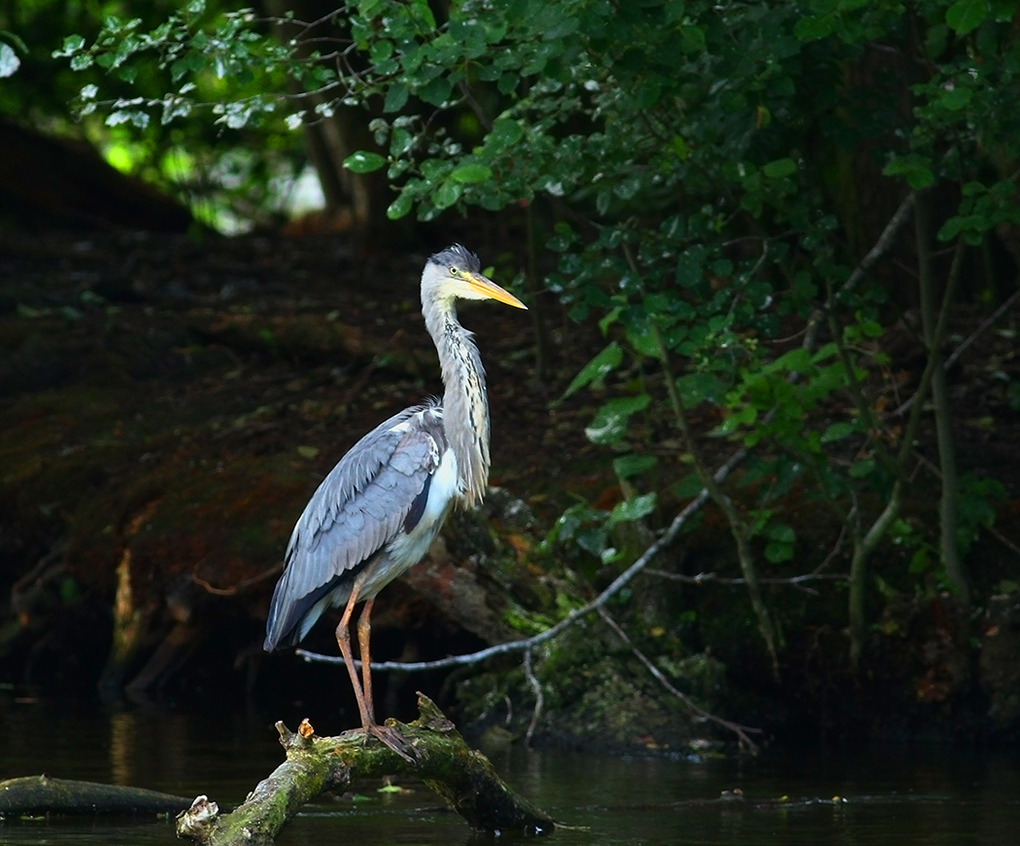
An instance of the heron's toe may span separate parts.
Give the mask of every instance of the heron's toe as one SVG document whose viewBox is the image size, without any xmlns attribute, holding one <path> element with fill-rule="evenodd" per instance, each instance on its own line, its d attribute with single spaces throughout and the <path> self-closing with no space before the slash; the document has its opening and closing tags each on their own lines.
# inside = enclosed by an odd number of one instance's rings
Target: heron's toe
<svg viewBox="0 0 1020 846">
<path fill-rule="evenodd" d="M 413 747 L 408 739 L 404 737 L 398 729 L 393 726 L 374 724 L 365 728 L 368 736 L 373 736 L 377 738 L 398 755 L 409 763 L 416 764 L 418 760 L 417 750 Z"/>
</svg>

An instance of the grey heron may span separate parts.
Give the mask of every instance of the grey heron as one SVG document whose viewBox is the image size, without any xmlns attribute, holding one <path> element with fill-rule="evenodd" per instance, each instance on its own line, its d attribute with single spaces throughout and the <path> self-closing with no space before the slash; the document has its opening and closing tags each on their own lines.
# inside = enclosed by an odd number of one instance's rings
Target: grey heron
<svg viewBox="0 0 1020 846">
<path fill-rule="evenodd" d="M 437 349 L 445 391 L 441 403 L 434 400 L 400 411 L 360 439 L 321 482 L 295 525 L 285 555 L 285 568 L 272 596 L 263 648 L 268 652 L 300 642 L 328 607 L 345 608 L 335 634 L 352 682 L 366 739 L 374 735 L 405 759 L 412 760 L 413 751 L 395 728 L 375 723 L 370 666 L 371 609 L 380 590 L 423 558 L 454 504 L 475 507 L 485 495 L 490 464 L 488 408 L 484 369 L 471 333 L 457 321 L 456 299 L 492 299 L 524 310 L 525 304 L 483 275 L 476 255 L 458 244 L 430 256 L 421 276 L 422 310 L 426 327 Z M 362 669 L 360 682 L 353 661 L 349 628 L 352 613 L 358 602 L 365 602 L 357 624 Z"/>
</svg>

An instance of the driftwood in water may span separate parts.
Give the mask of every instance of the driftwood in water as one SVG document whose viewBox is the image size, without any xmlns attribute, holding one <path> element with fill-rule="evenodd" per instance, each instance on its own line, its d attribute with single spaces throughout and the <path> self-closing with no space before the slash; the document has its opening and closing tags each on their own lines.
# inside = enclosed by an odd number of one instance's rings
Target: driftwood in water
<svg viewBox="0 0 1020 846">
<path fill-rule="evenodd" d="M 216 804 L 202 795 L 177 820 L 177 834 L 207 846 L 272 844 L 277 833 L 305 804 L 325 792 L 344 792 L 356 778 L 378 778 L 388 774 L 415 776 L 442 796 L 473 828 L 490 832 L 539 834 L 553 831 L 555 821 L 517 795 L 499 779 L 487 757 L 469 748 L 453 725 L 428 698 L 419 693 L 419 718 L 409 725 L 400 724 L 399 729 L 418 755 L 415 764 L 408 763 L 380 742 L 373 741 L 366 745 L 361 730 L 334 737 L 317 737 L 306 719 L 295 734 L 280 723 L 276 725 L 288 759 L 256 787 L 244 803 L 230 814 L 220 815 Z"/>
<path fill-rule="evenodd" d="M 191 799 L 144 789 L 46 777 L 42 775 L 0 781 L 0 817 L 54 814 L 176 814 L 189 807 Z"/>
</svg>

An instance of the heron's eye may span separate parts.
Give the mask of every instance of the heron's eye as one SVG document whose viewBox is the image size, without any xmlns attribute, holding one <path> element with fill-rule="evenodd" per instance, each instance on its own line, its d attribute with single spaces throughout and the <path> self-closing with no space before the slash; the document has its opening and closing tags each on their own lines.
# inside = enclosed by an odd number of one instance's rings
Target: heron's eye
<svg viewBox="0 0 1020 846">
<path fill-rule="evenodd" d="M 458 268 L 455 266 L 450 266 L 449 271 L 451 276 L 458 276 L 460 272 Z"/>
</svg>

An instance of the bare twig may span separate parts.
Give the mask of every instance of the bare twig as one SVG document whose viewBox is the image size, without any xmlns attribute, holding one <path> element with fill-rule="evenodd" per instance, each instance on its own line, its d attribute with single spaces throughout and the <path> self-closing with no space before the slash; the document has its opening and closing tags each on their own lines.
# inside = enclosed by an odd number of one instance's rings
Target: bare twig
<svg viewBox="0 0 1020 846">
<path fill-rule="evenodd" d="M 748 737 L 748 733 L 762 733 L 761 729 L 738 724 L 713 715 L 694 703 L 691 698 L 676 688 L 648 658 L 636 646 L 629 637 L 604 608 L 600 607 L 597 611 L 606 623 L 666 690 L 679 699 L 692 714 L 700 719 L 712 722 L 736 734 L 743 746 L 753 753 L 757 753 L 757 745 Z"/>
<path fill-rule="evenodd" d="M 841 285 L 836 294 L 852 291 L 877 262 L 892 246 L 899 232 L 909 219 L 916 199 L 915 195 L 912 191 L 900 204 L 874 245 L 850 274 L 846 282 Z M 818 329 L 824 318 L 823 309 L 817 308 L 808 319 L 808 330 L 802 345 L 805 349 L 814 349 Z"/>
<path fill-rule="evenodd" d="M 916 200 L 916 195 L 912 192 L 906 196 L 892 216 L 873 247 L 864 257 L 841 287 L 840 292 L 853 290 L 860 282 L 864 276 L 891 247 L 900 230 L 909 219 Z"/>
<path fill-rule="evenodd" d="M 965 339 L 955 349 L 943 362 L 944 369 L 949 370 L 962 354 L 982 335 L 998 322 L 1020 299 L 1020 290 L 1017 290 L 990 315 Z M 892 416 L 901 416 L 907 412 L 915 402 L 917 394 L 911 396 L 892 412 Z"/>
<path fill-rule="evenodd" d="M 535 703 L 529 725 L 525 735 L 525 745 L 530 747 L 532 738 L 542 712 L 544 701 L 543 691 L 540 683 L 532 671 L 532 649 L 527 649 L 524 654 L 523 667 L 525 676 L 535 695 Z"/>
<path fill-rule="evenodd" d="M 264 581 L 278 574 L 283 566 L 281 562 L 253 577 L 243 580 L 228 588 L 217 588 L 193 572 L 191 576 L 193 582 L 201 587 L 207 592 L 216 596 L 233 596 L 252 586 Z"/>
<path fill-rule="evenodd" d="M 985 529 L 1011 551 L 1020 557 L 1020 547 L 1004 535 L 994 526 L 986 526 Z"/>
<path fill-rule="evenodd" d="M 373 662 L 372 669 L 378 671 L 417 672 L 475 664 L 496 656 L 525 651 L 556 637 L 576 622 L 604 605 L 639 573 L 643 570 L 652 559 L 673 541 L 687 521 L 705 504 L 709 494 L 703 489 L 673 520 L 665 532 L 645 550 L 639 558 L 619 576 L 597 597 L 587 604 L 572 611 L 558 623 L 543 632 L 523 640 L 499 644 L 469 654 L 422 662 Z M 714 477 L 717 482 L 722 482 L 748 455 L 747 448 L 741 448 L 717 470 Z M 299 649 L 295 653 L 307 661 L 337 664 L 343 664 L 341 656 L 330 656 Z M 360 667 L 360 662 L 355 660 L 356 666 Z"/>
<path fill-rule="evenodd" d="M 714 573 L 699 573 L 693 576 L 684 574 L 673 573 L 652 568 L 648 568 L 645 572 L 649 575 L 683 583 L 701 585 L 710 583 L 722 585 L 746 585 L 746 579 L 738 577 L 722 577 Z M 817 596 L 817 591 L 811 588 L 801 587 L 805 583 L 811 581 L 844 581 L 848 579 L 848 574 L 828 574 L 815 572 L 792 577 L 780 578 L 759 578 L 759 583 L 794 587 Z"/>
</svg>

